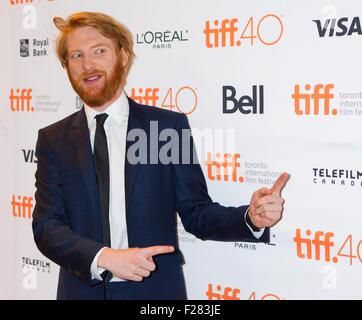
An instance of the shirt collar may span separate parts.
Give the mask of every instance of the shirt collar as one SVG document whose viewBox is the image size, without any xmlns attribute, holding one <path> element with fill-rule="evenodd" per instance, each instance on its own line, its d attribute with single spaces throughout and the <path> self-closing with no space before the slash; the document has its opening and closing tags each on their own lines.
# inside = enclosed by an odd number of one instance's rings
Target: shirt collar
<svg viewBox="0 0 362 320">
<path fill-rule="evenodd" d="M 88 128 L 90 128 L 95 116 L 102 113 L 106 113 L 111 118 L 118 124 L 122 124 L 122 121 L 128 117 L 129 111 L 129 103 L 125 93 L 122 90 L 122 93 L 119 98 L 102 112 L 97 111 L 85 104 L 84 105 L 85 112 L 87 120 L 88 126 Z"/>
</svg>

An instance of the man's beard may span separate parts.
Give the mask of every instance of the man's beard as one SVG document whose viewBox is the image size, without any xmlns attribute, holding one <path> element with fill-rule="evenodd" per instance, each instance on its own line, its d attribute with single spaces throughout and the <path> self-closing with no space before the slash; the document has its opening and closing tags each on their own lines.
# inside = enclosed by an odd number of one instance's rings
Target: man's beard
<svg viewBox="0 0 362 320">
<path fill-rule="evenodd" d="M 68 68 L 67 70 L 68 76 L 73 88 L 78 95 L 84 103 L 91 107 L 98 107 L 102 106 L 112 99 L 115 95 L 117 91 L 120 87 L 123 80 L 124 72 L 120 59 L 119 59 L 115 65 L 113 69 L 109 75 L 104 71 L 99 70 L 95 69 L 90 73 L 82 73 L 76 80 L 72 77 Z M 100 75 L 105 79 L 104 83 L 102 87 L 92 88 L 93 87 L 87 88 L 83 83 L 84 79 L 94 75 Z"/>
</svg>

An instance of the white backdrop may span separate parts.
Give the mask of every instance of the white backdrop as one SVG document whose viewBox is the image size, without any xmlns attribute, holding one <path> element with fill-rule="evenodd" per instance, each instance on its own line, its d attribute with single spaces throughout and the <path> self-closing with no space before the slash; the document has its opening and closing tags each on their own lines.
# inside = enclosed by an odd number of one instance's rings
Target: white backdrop
<svg viewBox="0 0 362 320">
<path fill-rule="evenodd" d="M 271 186 L 277 173 L 287 170 L 292 176 L 282 195 L 286 200 L 283 220 L 271 230 L 272 245 L 239 243 L 203 242 L 186 233 L 179 224 L 180 245 L 186 257 L 185 270 L 189 299 L 361 299 L 362 261 L 361 175 L 362 143 L 361 139 L 362 95 L 361 74 L 362 3 L 356 0 L 310 1 L 260 1 L 232 0 L 174 1 L 158 0 L 152 1 L 130 0 L 117 1 L 5 0 L 0 3 L 1 42 L 0 113 L 1 164 L 0 169 L 0 228 L 1 246 L 0 299 L 55 299 L 58 267 L 39 253 L 34 243 L 31 228 L 31 214 L 34 203 L 36 160 L 33 156 L 38 130 L 78 110 L 79 103 L 55 55 L 54 46 L 57 31 L 52 22 L 54 16 L 66 17 L 76 11 L 100 11 L 111 15 L 129 27 L 134 36 L 136 60 L 129 77 L 126 92 L 140 102 L 165 107 L 173 105 L 173 110 L 187 113 L 192 127 L 196 132 L 230 132 L 235 139 L 234 148 L 197 146 L 211 197 L 224 205 L 248 204 L 253 191 L 264 186 Z M 233 181 L 230 168 L 228 179 L 215 180 L 216 168 L 206 166 L 207 153 L 215 162 L 227 152 L 236 154 L 238 158 L 237 181 Z M 234 87 L 236 98 L 245 104 L 231 113 L 223 112 L 223 87 L 228 97 L 232 91 Z M 242 113 L 252 109 L 247 102 L 255 103 L 255 112 Z M 226 109 L 233 109 L 233 102 L 227 101 Z M 253 98 L 253 85 L 257 94 Z"/>
</svg>

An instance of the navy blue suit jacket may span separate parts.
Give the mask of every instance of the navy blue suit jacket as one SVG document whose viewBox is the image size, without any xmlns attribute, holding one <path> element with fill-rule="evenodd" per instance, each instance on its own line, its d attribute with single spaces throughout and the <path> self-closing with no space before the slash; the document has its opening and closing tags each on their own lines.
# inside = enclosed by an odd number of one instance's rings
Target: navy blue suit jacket
<svg viewBox="0 0 362 320">
<path fill-rule="evenodd" d="M 57 299 L 104 299 L 103 282 L 91 279 L 90 266 L 97 252 L 103 247 L 100 204 L 93 157 L 85 112 L 83 109 L 56 123 L 39 130 L 36 151 L 38 161 L 36 175 L 36 203 L 33 215 L 33 228 L 34 238 L 38 248 L 45 256 L 60 266 Z M 176 211 L 180 215 L 184 228 L 202 240 L 269 242 L 269 230 L 257 241 L 243 220 L 247 206 L 236 207 L 225 207 L 212 201 L 208 194 L 205 180 L 199 164 L 130 164 L 126 159 L 125 170 L 126 215 L 129 247 L 145 247 L 157 245 L 173 245 L 176 249 L 174 253 L 153 257 L 158 269 L 141 282 L 134 282 L 135 294 L 136 299 L 186 299 L 186 292 L 182 269 L 184 259 L 178 245 L 177 234 Z M 147 106 L 140 105 L 129 98 L 130 109 L 127 132 L 138 127 L 146 132 L 149 140 L 150 121 L 158 121 L 158 131 L 171 127 L 181 133 L 181 129 L 189 129 L 188 119 L 185 115 Z M 127 141 L 127 151 L 133 142 Z"/>
</svg>

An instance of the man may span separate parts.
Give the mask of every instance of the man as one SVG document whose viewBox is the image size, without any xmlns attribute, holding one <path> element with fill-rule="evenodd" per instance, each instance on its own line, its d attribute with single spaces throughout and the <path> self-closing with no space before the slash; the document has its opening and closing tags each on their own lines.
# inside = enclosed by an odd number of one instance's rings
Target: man
<svg viewBox="0 0 362 320">
<path fill-rule="evenodd" d="M 36 175 L 36 204 L 33 216 L 33 231 L 36 244 L 42 253 L 60 266 L 57 299 L 186 299 L 186 290 L 182 271 L 183 257 L 178 247 L 176 223 L 176 211 L 180 216 L 185 229 L 199 238 L 223 241 L 269 241 L 269 228 L 281 219 L 283 200 L 280 194 L 289 177 L 286 173 L 282 174 L 271 189 L 263 188 L 254 192 L 249 206 L 242 206 L 238 208 L 221 206 L 210 199 L 202 171 L 198 163 L 183 163 L 184 153 L 194 154 L 191 137 L 191 148 L 178 148 L 179 154 L 171 163 L 150 163 L 151 126 L 156 121 L 159 134 L 163 130 L 172 129 L 181 137 L 183 130 L 190 130 L 187 119 L 185 115 L 138 104 L 126 96 L 123 90 L 134 57 L 132 36 L 126 28 L 109 16 L 100 13 L 80 12 L 72 15 L 66 19 L 54 18 L 55 25 L 61 32 L 57 42 L 57 52 L 62 65 L 67 71 L 71 84 L 84 103 L 83 109 L 58 122 L 39 131 L 36 152 L 38 163 Z M 146 139 L 146 162 L 135 160 L 131 153 L 135 130 L 142 130 Z M 157 151 L 166 145 L 163 140 Z"/>
</svg>

